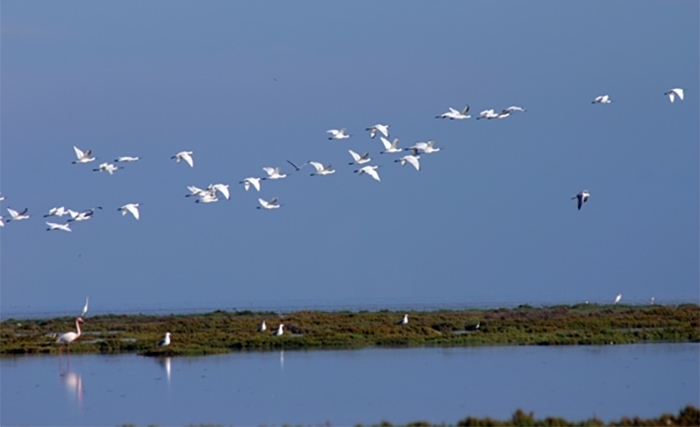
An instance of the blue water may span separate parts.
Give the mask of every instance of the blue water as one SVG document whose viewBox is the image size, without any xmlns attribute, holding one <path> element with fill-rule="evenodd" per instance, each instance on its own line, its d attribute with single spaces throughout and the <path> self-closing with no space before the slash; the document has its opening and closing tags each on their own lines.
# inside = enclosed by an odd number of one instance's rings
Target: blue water
<svg viewBox="0 0 700 427">
<path fill-rule="evenodd" d="M 468 415 L 507 419 L 517 407 L 541 416 L 560 416 L 575 420 L 596 416 L 607 421 L 624 416 L 650 417 L 677 411 L 688 403 L 699 406 L 700 344 L 651 344 L 614 346 L 373 349 L 342 351 L 243 353 L 191 358 L 154 359 L 132 355 L 110 356 L 99 355 L 71 356 L 69 368 L 67 358 L 49 357 L 0 358 L 1 390 L 1 425 L 117 425 L 126 423 L 168 425 L 181 425 L 205 423 L 234 425 L 321 424 L 345 425 L 377 423 L 385 419 L 397 424 L 419 420 L 454 423 Z"/>
</svg>

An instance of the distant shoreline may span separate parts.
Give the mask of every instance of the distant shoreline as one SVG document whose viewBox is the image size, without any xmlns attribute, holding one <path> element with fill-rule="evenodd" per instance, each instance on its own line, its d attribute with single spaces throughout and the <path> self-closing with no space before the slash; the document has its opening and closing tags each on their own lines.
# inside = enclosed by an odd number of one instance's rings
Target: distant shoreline
<svg viewBox="0 0 700 427">
<path fill-rule="evenodd" d="M 645 343 L 700 342 L 700 306 L 691 303 L 678 306 L 650 305 L 645 306 L 579 304 L 539 308 L 523 305 L 513 308 L 420 311 L 349 311 L 298 311 L 288 313 L 220 310 L 200 314 L 134 315 L 112 314 L 86 317 L 82 327 L 82 336 L 70 345 L 71 353 L 94 354 L 115 354 L 134 353 L 150 356 L 190 356 L 245 351 L 293 350 L 424 347 L 462 347 L 500 345 L 599 345 Z M 9 319 L 0 323 L 0 355 L 57 354 L 60 346 L 56 342 L 56 335 L 75 330 L 74 317 L 60 317 L 49 319 Z M 164 348 L 156 345 L 166 332 L 172 332 L 172 343 Z M 271 336 L 281 322 L 285 324 L 283 336 Z M 268 327 L 265 332 L 257 332 L 263 319 Z M 408 324 L 399 324 L 404 315 L 408 313 Z"/>
</svg>

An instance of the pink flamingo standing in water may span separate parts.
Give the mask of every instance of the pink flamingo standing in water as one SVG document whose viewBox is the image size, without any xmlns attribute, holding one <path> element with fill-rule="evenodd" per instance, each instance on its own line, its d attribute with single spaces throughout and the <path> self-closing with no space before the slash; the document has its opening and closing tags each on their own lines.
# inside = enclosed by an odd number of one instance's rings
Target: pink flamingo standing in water
<svg viewBox="0 0 700 427">
<path fill-rule="evenodd" d="M 81 336 L 80 323 L 83 323 L 84 321 L 81 316 L 76 319 L 76 326 L 77 332 L 68 332 L 61 335 L 57 338 L 56 342 L 60 344 L 66 344 L 67 348 L 68 355 L 70 355 L 70 349 L 69 344 L 74 341 Z M 63 346 L 59 347 L 59 357 L 61 354 Z"/>
</svg>

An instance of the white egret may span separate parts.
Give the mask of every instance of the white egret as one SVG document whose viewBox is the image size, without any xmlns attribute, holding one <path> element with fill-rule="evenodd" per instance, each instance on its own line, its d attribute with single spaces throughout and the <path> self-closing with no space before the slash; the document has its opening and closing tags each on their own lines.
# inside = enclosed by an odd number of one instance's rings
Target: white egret
<svg viewBox="0 0 700 427">
<path fill-rule="evenodd" d="M 278 202 L 278 199 L 279 198 L 275 197 L 268 201 L 263 200 L 265 199 L 259 198 L 259 202 L 261 206 L 258 206 L 257 209 L 267 209 L 265 210 L 277 209 L 281 206 Z"/>
<path fill-rule="evenodd" d="M 450 106 L 448 112 L 444 113 L 440 115 L 436 116 L 436 118 L 443 119 L 448 118 L 451 120 L 459 120 L 468 119 L 472 117 L 467 114 L 470 108 L 467 104 L 461 112 L 451 107 Z"/>
<path fill-rule="evenodd" d="M 329 175 L 334 173 L 337 172 L 333 169 L 331 164 L 326 165 L 325 167 L 322 163 L 311 161 L 307 162 L 312 165 L 316 170 L 316 172 L 311 174 L 309 176 L 320 175 L 320 176 Z"/>
<path fill-rule="evenodd" d="M 674 88 L 663 94 L 669 97 L 671 104 L 675 101 L 676 96 L 681 100 L 685 99 L 684 98 L 684 90 L 680 88 Z"/>
<path fill-rule="evenodd" d="M 73 146 L 77 159 L 77 160 L 72 162 L 73 164 L 82 163 L 87 163 L 96 160 L 96 157 L 90 157 L 92 153 L 91 149 L 89 149 L 85 152 L 84 152 L 75 146 Z"/>
<path fill-rule="evenodd" d="M 20 212 L 18 212 L 10 208 L 6 208 L 8 212 L 11 216 L 12 217 L 5 222 L 25 220 L 31 217 L 27 214 L 28 210 L 28 208 L 26 208 Z"/>
<path fill-rule="evenodd" d="M 359 174 L 358 175 L 366 174 L 370 176 L 374 179 L 378 181 L 382 181 L 381 180 L 378 174 L 377 170 L 380 166 L 373 166 L 368 165 L 354 171 L 354 172 Z"/>
<path fill-rule="evenodd" d="M 385 149 L 385 151 L 381 151 L 380 154 L 389 153 L 397 153 L 403 151 L 403 149 L 398 148 L 399 140 L 399 138 L 394 138 L 394 142 L 391 142 L 387 139 L 383 137 L 379 137 Z"/>
<path fill-rule="evenodd" d="M 90 295 L 86 296 L 85 304 L 82 311 L 81 317 L 84 317 L 88 311 L 89 297 L 89 296 Z"/>
<path fill-rule="evenodd" d="M 394 162 L 400 162 L 401 166 L 403 166 L 407 163 L 411 164 L 417 171 L 420 171 L 420 161 L 419 163 L 420 156 L 416 155 L 407 155 L 395 160 Z"/>
<path fill-rule="evenodd" d="M 251 185 L 252 186 L 259 192 L 260 190 L 260 182 L 261 178 L 249 177 L 240 182 L 239 183 L 243 184 L 246 191 L 248 191 Z"/>
<path fill-rule="evenodd" d="M 388 125 L 377 124 L 370 127 L 365 129 L 365 130 L 370 131 L 370 137 L 374 139 L 377 134 L 377 132 L 381 133 L 383 136 L 388 138 L 389 134 L 389 125 Z"/>
<path fill-rule="evenodd" d="M 182 151 L 178 153 L 171 157 L 171 159 L 175 159 L 177 163 L 179 163 L 183 160 L 191 167 L 193 167 L 193 151 Z"/>
<path fill-rule="evenodd" d="M 366 152 L 362 155 L 360 155 L 352 150 L 348 150 L 354 161 L 348 164 L 351 165 L 355 164 L 360 165 L 366 163 L 367 163 L 372 160 L 371 159 L 368 152 Z"/>
<path fill-rule="evenodd" d="M 612 102 L 612 100 L 608 97 L 610 96 L 606 94 L 606 95 L 597 96 L 591 103 L 596 104 L 594 103 L 604 104 L 608 104 Z"/>
<path fill-rule="evenodd" d="M 48 222 L 45 223 L 50 227 L 46 229 L 47 231 L 58 230 L 62 230 L 68 232 L 73 232 L 70 228 L 70 224 L 66 223 L 67 224 L 60 224 Z"/>
<path fill-rule="evenodd" d="M 139 203 L 129 203 L 125 205 L 116 210 L 121 211 L 123 217 L 124 216 L 128 214 L 126 213 L 131 213 L 137 221 L 140 217 L 139 210 Z"/>
<path fill-rule="evenodd" d="M 587 190 L 583 190 L 571 198 L 572 200 L 577 198 L 577 202 L 578 210 L 580 210 L 585 202 L 589 199 L 590 195 L 589 191 Z"/>
<path fill-rule="evenodd" d="M 346 139 L 350 137 L 350 135 L 346 133 L 346 128 L 343 128 L 339 130 L 337 129 L 331 129 L 326 132 L 331 134 L 333 135 L 327 139 L 332 140 L 334 140 L 332 139 L 339 140 Z"/>
</svg>

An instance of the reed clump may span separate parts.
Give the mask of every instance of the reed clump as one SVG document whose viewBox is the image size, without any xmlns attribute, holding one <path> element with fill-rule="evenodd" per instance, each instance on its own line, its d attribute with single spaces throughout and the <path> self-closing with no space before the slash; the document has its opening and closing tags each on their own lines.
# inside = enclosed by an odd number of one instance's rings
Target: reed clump
<svg viewBox="0 0 700 427">
<path fill-rule="evenodd" d="M 301 350 L 312 349 L 353 349 L 369 347 L 466 346 L 509 345 L 599 345 L 656 342 L 700 342 L 700 306 L 693 304 L 674 306 L 634 306 L 582 304 L 571 306 L 541 307 L 522 306 L 512 309 L 475 310 L 448 310 L 409 312 L 409 324 L 397 325 L 404 312 L 378 311 L 342 312 L 301 311 L 285 314 L 245 311 L 216 311 L 211 313 L 182 315 L 103 315 L 86 318 L 81 338 L 70 345 L 73 353 L 113 354 L 132 353 L 154 356 L 201 355 L 243 351 Z M 63 317 L 51 319 L 8 319 L 0 324 L 0 355 L 57 354 L 59 346 L 55 343 L 57 334 L 72 330 L 74 318 Z M 172 332 L 172 344 L 166 347 L 155 346 L 166 331 Z M 278 323 L 285 323 L 285 333 L 279 337 L 271 336 Z M 270 326 L 266 332 L 257 332 L 262 319 Z"/>
</svg>

